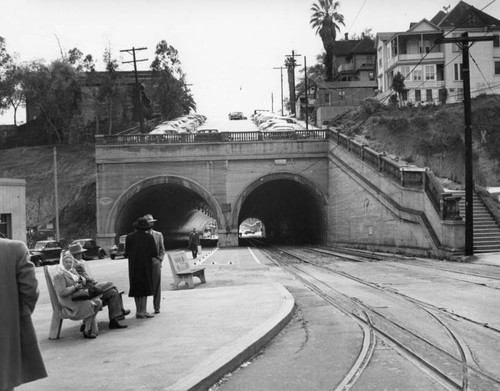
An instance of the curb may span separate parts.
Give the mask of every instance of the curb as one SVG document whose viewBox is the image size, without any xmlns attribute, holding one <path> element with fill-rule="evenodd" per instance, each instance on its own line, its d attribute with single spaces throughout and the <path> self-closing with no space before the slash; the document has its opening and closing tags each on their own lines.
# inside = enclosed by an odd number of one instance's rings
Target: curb
<svg viewBox="0 0 500 391">
<path fill-rule="evenodd" d="M 273 284 L 280 293 L 283 299 L 282 305 L 277 313 L 271 318 L 242 337 L 230 344 L 218 350 L 212 354 L 200 364 L 193 368 L 192 373 L 188 375 L 173 385 L 164 389 L 164 391 L 202 391 L 206 390 L 213 385 L 226 374 L 236 369 L 243 363 L 256 354 L 275 336 L 279 333 L 284 326 L 289 323 L 293 315 L 294 309 L 294 298 L 282 284 Z"/>
</svg>

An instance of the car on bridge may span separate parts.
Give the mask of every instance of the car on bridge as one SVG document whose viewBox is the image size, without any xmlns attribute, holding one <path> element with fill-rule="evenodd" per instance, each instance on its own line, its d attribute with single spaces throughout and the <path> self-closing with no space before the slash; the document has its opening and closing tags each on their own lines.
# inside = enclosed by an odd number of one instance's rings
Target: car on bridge
<svg viewBox="0 0 500 391">
<path fill-rule="evenodd" d="M 109 253 L 110 253 L 110 257 L 113 261 L 117 256 L 124 256 L 125 252 L 125 246 L 126 236 L 128 235 L 120 235 L 118 244 L 111 247 Z"/>
<path fill-rule="evenodd" d="M 44 240 L 40 241 L 37 241 L 33 247 L 34 248 L 29 249 L 30 255 L 30 261 L 36 266 L 42 266 L 46 265 L 55 264 L 59 262 L 60 255 L 63 249 L 61 243 L 55 240 Z"/>
<path fill-rule="evenodd" d="M 244 120 L 248 118 L 244 116 L 242 112 L 230 112 L 228 115 L 229 120 Z"/>
</svg>

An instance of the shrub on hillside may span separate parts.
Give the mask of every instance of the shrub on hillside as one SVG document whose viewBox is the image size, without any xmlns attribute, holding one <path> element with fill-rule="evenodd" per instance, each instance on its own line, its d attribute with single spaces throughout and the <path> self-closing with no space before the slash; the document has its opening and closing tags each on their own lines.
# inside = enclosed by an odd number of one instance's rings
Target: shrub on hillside
<svg viewBox="0 0 500 391">
<path fill-rule="evenodd" d="M 365 118 L 369 117 L 375 113 L 379 112 L 385 108 L 383 104 L 377 100 L 372 98 L 367 98 L 360 102 L 361 103 L 358 109 L 358 112 L 361 117 Z"/>
<path fill-rule="evenodd" d="M 428 117 L 420 116 L 416 116 L 412 118 L 411 123 L 413 127 L 417 130 L 421 131 L 425 131 L 428 130 L 429 126 L 429 122 L 427 118 Z"/>
<path fill-rule="evenodd" d="M 380 120 L 380 124 L 384 126 L 392 133 L 401 133 L 409 129 L 409 120 L 405 117 L 396 117 L 394 118 L 390 117 L 388 118 L 381 118 Z"/>
</svg>

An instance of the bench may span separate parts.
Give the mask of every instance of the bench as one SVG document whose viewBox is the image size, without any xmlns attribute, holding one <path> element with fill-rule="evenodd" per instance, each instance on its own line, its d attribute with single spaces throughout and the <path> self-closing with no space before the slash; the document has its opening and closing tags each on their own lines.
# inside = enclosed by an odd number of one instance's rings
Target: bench
<svg viewBox="0 0 500 391">
<path fill-rule="evenodd" d="M 174 281 L 173 285 L 173 289 L 178 289 L 181 282 L 185 282 L 187 284 L 188 288 L 192 289 L 195 287 L 193 277 L 196 277 L 200 279 L 201 283 L 206 283 L 205 275 L 204 274 L 205 268 L 193 268 L 190 263 L 184 251 L 175 251 L 171 252 L 167 252 L 167 254 Z"/>
<path fill-rule="evenodd" d="M 53 311 L 52 316 L 49 332 L 49 340 L 59 339 L 62 326 L 63 319 L 80 320 L 84 320 L 81 318 L 76 318 L 69 315 L 65 309 L 60 303 L 56 292 L 53 283 L 53 277 L 60 265 L 55 265 L 49 266 L 45 265 L 44 268 L 44 273 L 46 281 L 50 299 Z M 120 291 L 119 294 L 122 295 L 124 291 Z"/>
</svg>

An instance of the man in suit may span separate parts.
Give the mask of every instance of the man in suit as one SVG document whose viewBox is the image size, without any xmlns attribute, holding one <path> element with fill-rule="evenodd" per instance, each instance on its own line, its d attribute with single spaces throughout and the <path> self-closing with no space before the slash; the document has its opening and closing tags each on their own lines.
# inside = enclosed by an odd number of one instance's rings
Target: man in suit
<svg viewBox="0 0 500 391">
<path fill-rule="evenodd" d="M 161 295 L 161 271 L 163 259 L 165 254 L 164 239 L 162 233 L 157 231 L 153 229 L 154 222 L 158 221 L 150 214 L 147 214 L 143 217 L 151 224 L 151 227 L 148 231 L 153 237 L 155 241 L 158 255 L 153 258 L 153 298 L 154 310 L 155 314 L 160 313 Z"/>
<path fill-rule="evenodd" d="M 0 322 L 1 326 L 0 339 L 0 390 L 5 391 L 11 390 L 22 384 L 46 377 L 47 373 L 43 361 L 31 317 L 39 296 L 38 283 L 35 274 L 35 267 L 29 260 L 29 252 L 24 242 L 6 239 L 0 232 Z"/>
</svg>

